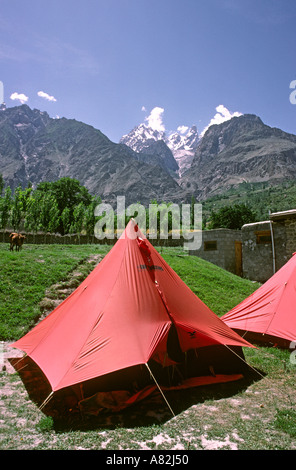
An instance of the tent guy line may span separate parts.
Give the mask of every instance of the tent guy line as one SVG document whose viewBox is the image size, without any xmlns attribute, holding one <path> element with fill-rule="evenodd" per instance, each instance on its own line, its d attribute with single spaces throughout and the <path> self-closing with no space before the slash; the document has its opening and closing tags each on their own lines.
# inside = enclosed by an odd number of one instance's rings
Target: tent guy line
<svg viewBox="0 0 296 470">
<path fill-rule="evenodd" d="M 166 403 L 172 414 L 175 418 L 175 414 L 172 409 L 161 388 L 155 378 L 151 370 L 148 365 L 148 363 L 145 364 L 150 374 L 153 379 Z"/>
</svg>

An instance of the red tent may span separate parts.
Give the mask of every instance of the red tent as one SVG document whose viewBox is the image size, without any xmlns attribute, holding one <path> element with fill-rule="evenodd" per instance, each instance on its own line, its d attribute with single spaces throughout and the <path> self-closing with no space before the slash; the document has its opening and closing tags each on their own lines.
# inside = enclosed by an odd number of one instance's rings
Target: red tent
<svg viewBox="0 0 296 470">
<path fill-rule="evenodd" d="M 222 319 L 227 325 L 251 341 L 257 341 L 275 344 L 279 346 L 288 348 L 291 342 L 296 341 L 296 308 L 294 304 L 296 296 L 296 256 L 293 256 L 288 262 L 257 290 L 242 302 L 223 316 Z"/>
<path fill-rule="evenodd" d="M 238 356 L 243 358 L 242 347 L 251 345 L 234 332 L 213 313 L 187 286 L 170 267 L 139 230 L 135 222 L 131 220 L 120 238 L 106 256 L 77 289 L 31 331 L 11 346 L 27 353 L 23 361 L 14 364 L 38 405 L 49 395 L 52 409 L 54 401 L 69 405 L 66 396 L 71 396 L 72 407 L 98 392 L 125 391 L 123 402 L 128 401 L 138 391 L 151 384 L 167 386 L 175 385 L 172 376 L 178 374 L 178 383 L 188 379 L 191 385 L 193 376 L 208 376 L 210 381 L 222 381 L 236 378 L 235 373 L 241 372 L 244 362 Z M 47 405 L 48 413 L 54 413 Z"/>
</svg>

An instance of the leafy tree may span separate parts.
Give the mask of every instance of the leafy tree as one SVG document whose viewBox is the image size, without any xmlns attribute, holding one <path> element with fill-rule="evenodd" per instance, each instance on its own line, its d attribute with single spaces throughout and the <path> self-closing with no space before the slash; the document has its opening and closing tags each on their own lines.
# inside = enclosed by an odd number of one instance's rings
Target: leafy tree
<svg viewBox="0 0 296 470">
<path fill-rule="evenodd" d="M 0 196 L 2 196 L 5 184 L 4 179 L 2 174 L 0 174 Z"/>
<path fill-rule="evenodd" d="M 70 232 L 71 222 L 71 218 L 70 209 L 67 207 L 66 206 L 61 215 L 62 228 L 63 234 L 68 233 Z"/>
<path fill-rule="evenodd" d="M 15 190 L 12 204 L 11 215 L 11 223 L 14 230 L 19 230 L 22 219 L 22 207 L 23 209 L 22 202 L 22 190 L 21 186 L 18 186 Z"/>
<path fill-rule="evenodd" d="M 90 204 L 86 207 L 85 214 L 85 228 L 86 232 L 89 236 L 93 236 L 94 235 L 94 231 L 95 225 L 98 219 L 99 218 L 95 216 L 95 208 L 102 202 L 100 197 L 98 196 L 94 196 L 91 201 Z"/>
<path fill-rule="evenodd" d="M 85 211 L 85 207 L 83 203 L 81 201 L 74 209 L 73 213 L 73 217 L 74 221 L 73 222 L 73 226 L 74 232 L 79 234 L 80 235 L 83 228 L 84 222 Z"/>
<path fill-rule="evenodd" d="M 4 196 L 4 197 L 0 199 L 0 226 L 4 231 L 8 224 L 10 215 L 10 212 L 12 204 L 12 192 L 10 187 L 9 186 L 5 189 Z"/>
<path fill-rule="evenodd" d="M 32 184 L 29 182 L 26 189 L 20 191 L 20 197 L 22 208 L 23 214 L 26 215 L 28 202 L 33 191 Z"/>
<path fill-rule="evenodd" d="M 74 217 L 74 209 L 81 203 L 86 207 L 91 203 L 92 197 L 86 188 L 80 184 L 78 180 L 67 177 L 64 177 L 54 182 L 41 182 L 36 189 L 44 193 L 51 193 L 55 198 L 57 204 L 60 217 L 60 223 L 58 229 L 61 234 L 68 233 L 72 225 L 72 230 L 75 224 Z M 62 215 L 65 209 L 67 209 L 66 214 Z M 63 221 L 67 220 L 66 227 Z"/>
<path fill-rule="evenodd" d="M 40 229 L 49 232 L 55 232 L 59 224 L 60 220 L 57 202 L 53 194 L 50 193 L 42 195 L 40 203 Z"/>
<path fill-rule="evenodd" d="M 40 207 L 42 200 L 42 195 L 43 194 L 38 191 L 34 191 L 34 192 L 29 199 L 27 205 L 27 210 L 26 214 L 25 223 L 24 225 L 26 230 L 32 231 L 35 233 L 40 229 L 41 219 L 41 214 Z"/>
<path fill-rule="evenodd" d="M 49 213 L 49 218 L 48 231 L 52 233 L 55 233 L 58 229 L 60 222 L 60 218 L 58 206 L 57 201 L 53 198 Z"/>
<path fill-rule="evenodd" d="M 244 204 L 235 204 L 231 206 L 224 206 L 220 208 L 217 212 L 213 211 L 211 212 L 210 221 L 208 228 L 211 229 L 219 228 L 240 229 L 243 225 L 247 223 L 251 223 L 256 221 L 256 216 L 255 212 Z"/>
</svg>

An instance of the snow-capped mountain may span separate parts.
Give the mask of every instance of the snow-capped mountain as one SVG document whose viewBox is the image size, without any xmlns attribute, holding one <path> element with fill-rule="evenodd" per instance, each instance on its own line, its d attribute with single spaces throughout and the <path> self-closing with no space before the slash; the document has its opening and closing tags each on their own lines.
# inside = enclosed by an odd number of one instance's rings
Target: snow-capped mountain
<svg viewBox="0 0 296 470">
<path fill-rule="evenodd" d="M 77 180 L 88 189 L 90 193 L 101 197 L 103 202 L 116 204 L 118 195 L 125 196 L 127 205 L 138 202 L 148 206 L 152 199 L 168 202 L 174 202 L 183 201 L 184 191 L 163 165 L 164 159 L 161 147 L 165 149 L 178 170 L 177 164 L 170 150 L 163 141 L 153 141 L 155 148 L 151 154 L 138 153 L 127 147 L 113 142 L 99 130 L 85 123 L 72 119 L 63 118 L 59 119 L 50 118 L 48 114 L 24 105 L 0 109 L 0 171 L 6 184 L 13 190 L 20 185 L 24 188 L 30 183 L 35 187 L 42 182 L 56 181 L 63 177 L 68 177 Z"/>
<path fill-rule="evenodd" d="M 200 140 L 200 138 L 196 126 L 192 126 L 191 128 L 187 128 L 180 126 L 177 131 L 170 134 L 167 140 L 167 146 L 171 149 L 175 159 L 177 161 L 179 168 L 179 177 L 181 177 L 185 171 L 189 169 L 193 160 L 196 149 Z"/>
<path fill-rule="evenodd" d="M 147 148 L 152 142 L 162 140 L 171 151 L 179 167 L 178 176 L 182 176 L 183 172 L 189 168 L 193 159 L 195 151 L 199 142 L 199 135 L 196 126 L 192 126 L 191 128 L 180 126 L 176 131 L 172 132 L 167 135 L 164 131 L 160 131 L 152 128 L 143 123 L 134 128 L 134 129 L 120 139 L 120 143 L 126 145 L 135 151 L 141 153 L 145 153 Z"/>
<path fill-rule="evenodd" d="M 191 128 L 180 126 L 176 132 L 170 133 L 168 137 L 166 142 L 169 147 L 174 152 L 178 150 L 195 150 L 199 141 L 199 137 L 198 132 L 196 126 L 192 126 Z"/>
<path fill-rule="evenodd" d="M 154 141 L 163 140 L 166 144 L 166 139 L 165 132 L 160 131 L 152 129 L 152 128 L 147 126 L 143 123 L 136 127 L 127 134 L 120 139 L 120 143 L 126 145 L 132 149 L 137 152 L 141 152 L 147 145 L 147 141 Z"/>
</svg>

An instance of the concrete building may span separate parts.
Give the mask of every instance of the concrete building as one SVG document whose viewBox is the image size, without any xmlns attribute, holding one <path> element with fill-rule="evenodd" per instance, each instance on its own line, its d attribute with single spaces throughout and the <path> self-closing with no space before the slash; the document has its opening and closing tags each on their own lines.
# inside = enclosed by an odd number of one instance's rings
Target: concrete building
<svg viewBox="0 0 296 470">
<path fill-rule="evenodd" d="M 190 255 L 194 255 L 206 260 L 224 269 L 240 276 L 242 276 L 242 234 L 240 230 L 233 230 L 222 228 L 221 229 L 207 230 L 202 232 L 202 244 L 200 249 L 189 251 Z"/>
<path fill-rule="evenodd" d="M 241 230 L 218 229 L 214 230 L 203 231 L 202 236 L 202 247 L 198 250 L 190 251 L 190 254 L 197 256 L 225 269 L 235 274 L 255 281 L 264 282 L 268 279 L 288 261 L 296 250 L 296 209 L 292 210 L 273 213 L 270 214 L 270 220 L 244 225 Z"/>
<path fill-rule="evenodd" d="M 270 220 L 242 226 L 242 244 L 243 276 L 249 279 L 265 282 L 288 261 L 296 250 L 296 210 L 291 210 L 282 212 L 270 213 Z"/>
</svg>

